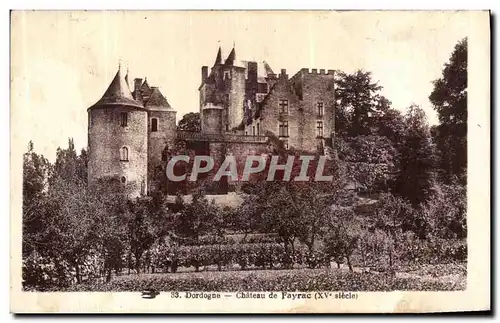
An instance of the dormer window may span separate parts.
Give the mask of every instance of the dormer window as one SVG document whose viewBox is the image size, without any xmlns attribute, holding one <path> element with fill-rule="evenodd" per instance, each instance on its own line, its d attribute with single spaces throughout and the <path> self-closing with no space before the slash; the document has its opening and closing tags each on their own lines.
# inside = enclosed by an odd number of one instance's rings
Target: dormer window
<svg viewBox="0 0 500 323">
<path fill-rule="evenodd" d="M 121 112 L 120 115 L 120 124 L 122 127 L 126 127 L 128 123 L 128 113 L 126 112 Z"/>
<path fill-rule="evenodd" d="M 151 121 L 151 132 L 157 132 L 158 130 L 158 119 L 156 118 L 152 118 Z"/>
</svg>

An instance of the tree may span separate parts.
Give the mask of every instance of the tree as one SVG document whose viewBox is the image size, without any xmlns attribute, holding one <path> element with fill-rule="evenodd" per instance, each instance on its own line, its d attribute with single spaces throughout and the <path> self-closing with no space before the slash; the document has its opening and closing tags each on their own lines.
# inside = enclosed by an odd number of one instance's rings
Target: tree
<svg viewBox="0 0 500 323">
<path fill-rule="evenodd" d="M 336 141 L 337 150 L 339 158 L 346 164 L 348 178 L 356 184 L 356 189 L 364 192 L 371 193 L 378 188 L 386 190 L 389 184 L 392 179 L 398 154 L 392 143 L 387 137 L 374 135 L 370 136 L 358 136 L 350 138 L 338 138 Z"/>
<path fill-rule="evenodd" d="M 435 171 L 436 155 L 434 146 L 431 139 L 429 126 L 424 111 L 419 107 L 414 105 L 409 108 L 405 117 L 405 121 L 407 129 L 404 139 L 404 144 L 400 152 L 400 156 L 398 168 L 399 172 L 396 181 L 396 190 L 397 194 L 407 199 L 416 207 L 427 200 L 431 192 L 431 188 L 435 180 Z"/>
<path fill-rule="evenodd" d="M 407 203 L 404 199 L 388 193 L 381 196 L 376 209 L 376 218 L 375 227 L 384 231 L 387 235 L 387 239 L 384 239 L 389 258 L 389 264 L 391 268 L 394 263 L 395 250 L 399 238 L 401 237 L 406 225 L 406 229 L 411 229 L 408 225 L 412 220 L 412 209 L 409 203 Z"/>
<path fill-rule="evenodd" d="M 200 114 L 191 112 L 186 114 L 185 114 L 182 119 L 178 122 L 177 130 L 195 132 L 199 132 L 201 131 L 201 127 Z"/>
<path fill-rule="evenodd" d="M 214 228 L 213 223 L 219 210 L 214 203 L 210 203 L 207 199 L 202 189 L 197 189 L 192 195 L 192 199 L 191 203 L 184 203 L 179 212 L 179 216 L 176 228 L 176 232 L 181 236 L 190 240 L 198 241 L 200 236 L 206 233 L 210 233 Z"/>
<path fill-rule="evenodd" d="M 45 157 L 34 152 L 34 145 L 31 140 L 28 145 L 28 150 L 23 156 L 23 202 L 22 206 L 23 228 L 23 255 L 27 255 L 37 247 L 40 230 L 42 231 L 46 224 L 43 213 L 46 196 L 46 192 L 48 177 L 51 170 L 51 165 Z"/>
<path fill-rule="evenodd" d="M 66 149 L 57 148 L 56 159 L 49 181 L 52 182 L 57 181 L 58 178 L 66 181 L 87 183 L 87 153 L 83 148 L 79 157 L 76 151 L 73 139 L 69 137 L 68 142 L 68 148 Z"/>
<path fill-rule="evenodd" d="M 458 183 L 446 184 L 436 183 L 432 189 L 432 194 L 428 201 L 421 207 L 418 213 L 418 216 L 422 223 L 428 223 L 427 230 L 424 234 L 426 235 L 430 233 L 438 237 L 446 239 L 463 239 L 467 237 L 467 215 L 466 192 L 466 187 Z"/>
<path fill-rule="evenodd" d="M 373 124 L 374 117 L 381 115 L 390 107 L 390 101 L 381 95 L 382 86 L 372 80 L 371 72 L 359 70 L 352 74 L 348 74 L 343 72 L 336 73 L 336 82 L 337 86 L 335 96 L 337 101 L 336 108 L 339 118 L 336 122 L 337 135 L 346 135 L 350 136 L 363 135 L 369 135 L 374 133 Z"/>
<path fill-rule="evenodd" d="M 349 208 L 338 208 L 338 207 L 331 211 L 329 222 L 329 232 L 323 237 L 324 245 L 324 252 L 330 257 L 334 258 L 338 265 L 338 267 L 345 257 L 350 271 L 353 271 L 351 260 L 351 256 L 358 246 L 358 243 L 363 232 L 360 221 L 356 218 L 353 210 Z"/>
<path fill-rule="evenodd" d="M 137 273 L 140 273 L 142 256 L 153 244 L 156 239 L 150 219 L 148 217 L 148 211 L 144 201 L 138 201 L 133 207 L 129 215 L 128 228 L 128 233 L 130 245 L 130 249 L 135 258 L 135 266 Z"/>
<path fill-rule="evenodd" d="M 434 81 L 434 88 L 429 98 L 438 114 L 440 124 L 437 130 L 437 144 L 441 154 L 441 167 L 443 171 L 444 180 L 449 183 L 457 176 L 464 185 L 466 181 L 467 155 L 467 46 L 467 37 L 457 43 L 451 55 L 449 62 L 445 64 L 441 78 Z"/>
</svg>

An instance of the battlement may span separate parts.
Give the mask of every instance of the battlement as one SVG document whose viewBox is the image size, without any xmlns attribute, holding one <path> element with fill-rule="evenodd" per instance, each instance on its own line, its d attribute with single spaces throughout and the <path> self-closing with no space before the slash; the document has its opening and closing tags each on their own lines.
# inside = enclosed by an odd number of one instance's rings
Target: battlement
<svg viewBox="0 0 500 323">
<path fill-rule="evenodd" d="M 330 69 L 324 70 L 326 69 L 319 69 L 319 73 L 318 74 L 318 69 L 315 69 L 303 68 L 299 71 L 304 74 L 321 75 L 331 75 L 333 76 L 335 71 Z"/>
</svg>

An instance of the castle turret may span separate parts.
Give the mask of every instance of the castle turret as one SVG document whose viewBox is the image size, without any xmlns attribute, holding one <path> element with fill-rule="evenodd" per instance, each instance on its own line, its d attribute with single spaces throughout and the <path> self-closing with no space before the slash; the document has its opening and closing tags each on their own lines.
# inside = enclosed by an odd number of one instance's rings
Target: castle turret
<svg viewBox="0 0 500 323">
<path fill-rule="evenodd" d="M 122 185 L 131 197 L 136 197 L 147 192 L 148 129 L 148 112 L 142 105 L 133 98 L 120 67 L 114 78 L 101 99 L 87 110 L 89 119 L 88 132 L 88 147 L 89 151 L 88 172 L 88 179 L 90 186 L 100 181 L 106 183 L 110 182 Z"/>
</svg>

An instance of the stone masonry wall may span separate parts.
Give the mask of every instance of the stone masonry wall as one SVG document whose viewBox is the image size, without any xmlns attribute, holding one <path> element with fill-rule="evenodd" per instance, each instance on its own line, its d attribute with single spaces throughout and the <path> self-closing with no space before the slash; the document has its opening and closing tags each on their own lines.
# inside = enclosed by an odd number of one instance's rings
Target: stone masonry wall
<svg viewBox="0 0 500 323">
<path fill-rule="evenodd" d="M 148 133 L 149 137 L 148 142 L 148 183 L 151 183 L 156 176 L 156 172 L 162 161 L 162 153 L 166 146 L 170 147 L 170 148 L 174 146 L 176 137 L 176 111 L 161 109 L 153 110 L 148 111 Z M 156 132 L 152 132 L 152 119 L 154 118 L 158 119 L 158 126 Z M 154 189 L 149 184 L 149 189 Z"/>
<path fill-rule="evenodd" d="M 89 110 L 90 120 L 88 136 L 89 142 L 89 158 L 88 171 L 89 183 L 95 183 L 98 178 L 104 179 L 108 178 L 121 180 L 122 176 L 126 178 L 126 183 L 127 189 L 132 197 L 139 196 L 141 192 L 145 193 L 147 188 L 147 179 L 148 137 L 147 133 L 148 129 L 147 112 L 139 109 L 123 106 L 116 107 L 94 108 Z M 128 148 L 129 161 L 120 161 L 120 150 L 123 146 Z M 120 112 L 128 112 L 128 121 L 126 127 L 120 126 Z"/>
</svg>

